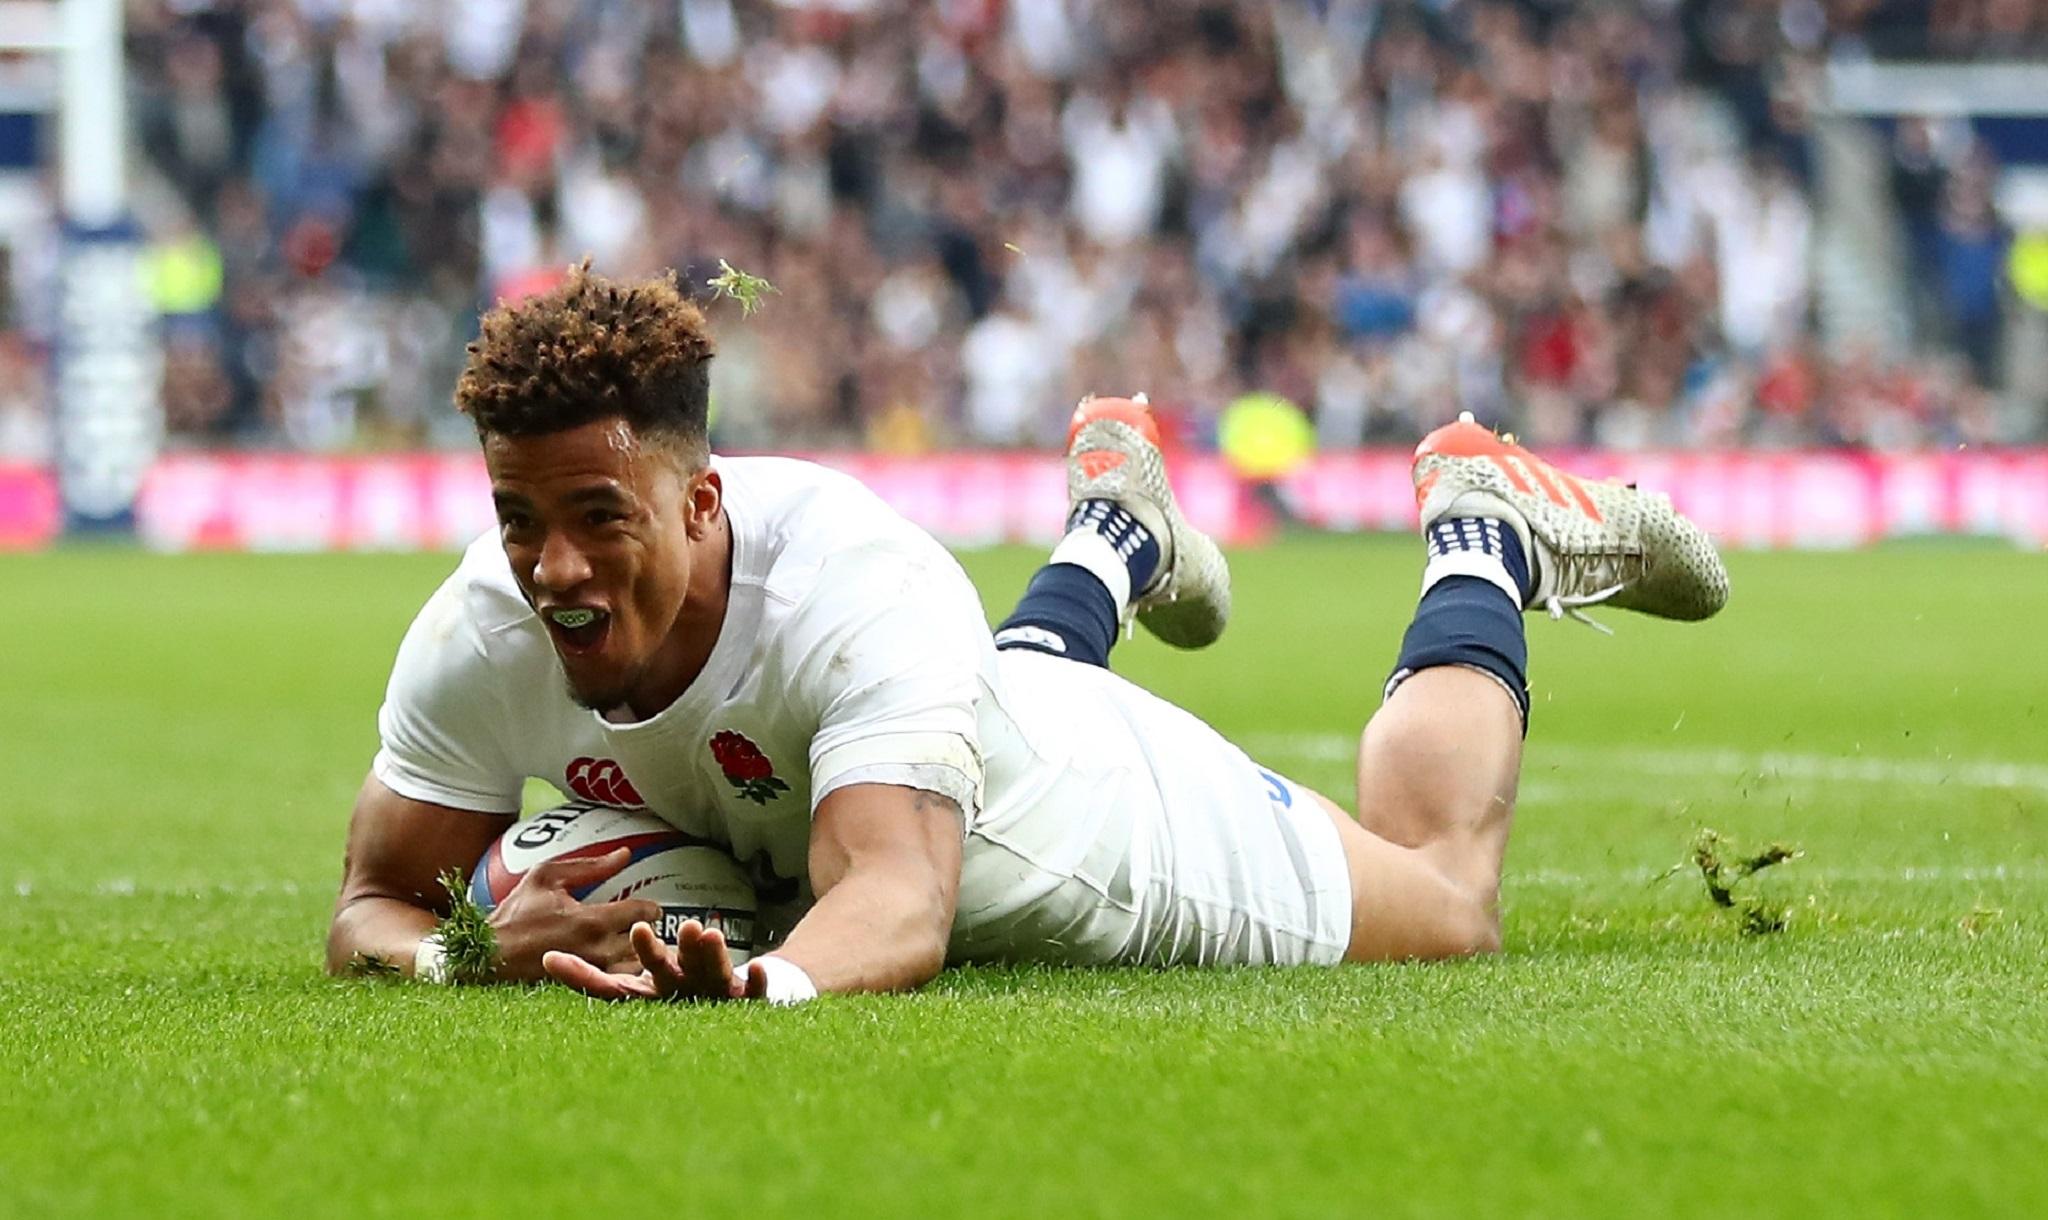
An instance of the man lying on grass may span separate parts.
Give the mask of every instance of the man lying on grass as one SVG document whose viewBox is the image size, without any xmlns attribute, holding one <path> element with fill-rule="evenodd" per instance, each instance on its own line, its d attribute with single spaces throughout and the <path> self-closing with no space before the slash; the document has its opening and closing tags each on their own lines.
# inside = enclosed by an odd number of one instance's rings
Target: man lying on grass
<svg viewBox="0 0 2048 1220">
<path fill-rule="evenodd" d="M 467 869 L 516 816 L 527 777 L 564 785 L 570 767 L 606 767 L 610 791 L 794 884 L 796 914 L 768 952 L 735 971 L 719 932 L 686 922 L 674 948 L 655 939 L 652 902 L 577 903 L 568 891 L 624 864 L 627 855 L 534 870 L 493 913 L 496 979 L 554 979 L 601 998 L 800 1000 L 821 992 L 915 989 L 951 962 L 1036 960 L 1078 964 L 1311 964 L 1445 958 L 1498 947 L 1497 894 L 1528 712 L 1522 611 L 1609 603 L 1671 618 L 1704 619 L 1725 602 L 1727 577 L 1709 541 L 1662 498 L 1561 473 L 1467 418 L 1435 431 L 1418 449 L 1414 474 L 1427 546 L 1422 597 L 1358 759 L 1359 817 L 1254 762 L 1200 720 L 1117 677 L 1106 666 L 1122 625 L 1132 617 L 1168 643 L 1192 650 L 1219 638 L 1231 600 L 1224 558 L 1178 511 L 1143 400 L 1090 399 L 1076 410 L 1068 444 L 1069 530 L 993 636 L 973 586 L 945 550 L 852 479 L 798 460 L 711 457 L 705 431 L 710 340 L 702 314 L 667 280 L 620 285 L 583 269 L 554 291 L 488 314 L 456 395 L 478 429 L 500 522 L 426 604 L 401 646 L 379 721 L 382 745 L 355 806 L 328 964 L 376 958 L 432 978 L 442 974 L 440 873 Z M 774 783 L 734 784 L 716 753 L 744 741 Z"/>
</svg>

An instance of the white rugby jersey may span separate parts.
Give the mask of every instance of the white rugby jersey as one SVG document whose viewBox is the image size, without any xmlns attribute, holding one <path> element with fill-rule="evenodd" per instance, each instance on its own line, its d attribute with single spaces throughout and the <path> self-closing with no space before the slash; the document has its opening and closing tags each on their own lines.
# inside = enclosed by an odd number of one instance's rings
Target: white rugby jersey
<svg viewBox="0 0 2048 1220">
<path fill-rule="evenodd" d="M 381 745 L 372 770 L 402 796 L 459 809 L 501 813 L 518 810 L 525 778 L 538 777 L 578 797 L 624 807 L 645 807 L 684 831 L 727 844 L 768 889 L 776 878 L 797 883 L 799 903 L 808 904 L 807 849 L 812 811 L 827 794 L 850 783 L 891 783 L 937 792 L 955 800 L 971 823 L 983 814 L 985 785 L 1001 799 L 1033 791 L 1026 772 L 1038 762 L 1004 706 L 993 644 L 976 591 L 950 554 L 855 480 L 811 463 L 779 458 L 716 458 L 732 535 L 731 595 L 718 641 L 702 672 L 674 704 L 645 722 L 614 723 L 572 701 L 545 628 L 521 595 L 495 532 L 479 538 L 417 617 L 401 646 L 379 718 Z"/>
<path fill-rule="evenodd" d="M 677 702 L 646 722 L 616 724 L 572 701 L 545 628 L 520 594 L 496 534 L 481 537 L 420 613 L 402 642 L 381 713 L 375 776 L 401 796 L 463 810 L 516 812 L 529 776 L 590 801 L 650 811 L 684 831 L 727 845 L 754 873 L 767 938 L 785 932 L 814 898 L 806 861 L 814 807 L 835 788 L 869 781 L 943 793 L 964 811 L 967 833 L 951 960 L 1042 958 L 1067 962 L 1336 960 L 1349 929 L 1348 881 L 1333 827 L 1288 788 L 1195 718 L 1102 669 L 1028 652 L 997 653 L 975 588 L 946 550 L 853 479 L 806 462 L 775 458 L 716 459 L 733 536 L 731 595 L 719 638 L 704 669 Z"/>
</svg>

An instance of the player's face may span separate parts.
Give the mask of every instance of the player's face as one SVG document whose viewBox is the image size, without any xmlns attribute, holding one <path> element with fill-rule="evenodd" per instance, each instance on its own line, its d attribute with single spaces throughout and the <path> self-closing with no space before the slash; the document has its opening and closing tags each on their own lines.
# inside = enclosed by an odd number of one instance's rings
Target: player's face
<svg viewBox="0 0 2048 1220">
<path fill-rule="evenodd" d="M 693 547 L 713 533 L 721 521 L 718 475 L 706 468 L 694 469 L 662 445 L 642 443 L 624 420 L 611 419 L 540 437 L 487 436 L 483 444 L 504 546 L 514 576 L 548 632 L 575 699 L 600 711 L 639 700 L 663 677 L 664 660 L 691 651 L 689 642 L 672 638 L 690 590 Z"/>
</svg>

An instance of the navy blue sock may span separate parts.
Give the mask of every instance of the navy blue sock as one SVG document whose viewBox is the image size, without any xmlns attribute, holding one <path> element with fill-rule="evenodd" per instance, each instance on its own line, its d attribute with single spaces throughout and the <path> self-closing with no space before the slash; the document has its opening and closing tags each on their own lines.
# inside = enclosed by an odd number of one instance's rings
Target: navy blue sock
<svg viewBox="0 0 2048 1220">
<path fill-rule="evenodd" d="M 1526 731 L 1530 707 L 1527 685 L 1527 649 L 1522 611 L 1531 583 L 1528 565 L 1520 540 L 1511 529 L 1487 518 L 1467 518 L 1438 522 L 1429 532 L 1430 562 L 1425 571 L 1426 589 L 1404 638 L 1396 668 L 1385 689 L 1388 696 L 1412 674 L 1437 666 L 1460 666 L 1478 669 L 1494 676 L 1515 699 Z M 1517 599 L 1503 585 L 1510 582 L 1522 592 Z"/>
<path fill-rule="evenodd" d="M 1534 587 L 1533 570 L 1520 538 L 1512 527 L 1493 517 L 1443 518 L 1432 525 L 1425 536 L 1429 563 L 1425 570 L 1425 585 L 1438 572 L 1496 577 L 1489 564 L 1497 562 L 1517 588 L 1520 602 L 1526 604 Z"/>
<path fill-rule="evenodd" d="M 1161 558 L 1160 543 L 1132 514 L 1111 500 L 1089 499 L 1076 504 L 1068 519 L 1066 527 L 1068 535 L 1080 530 L 1091 531 L 1106 540 L 1128 569 L 1132 594 L 1143 589 L 1156 572 Z M 1055 561 L 1061 557 L 1056 550 Z"/>
<path fill-rule="evenodd" d="M 1119 608 L 1099 577 L 1072 563 L 1048 563 L 1034 575 L 1016 607 L 994 633 L 997 649 L 1022 649 L 1041 652 L 1105 668 L 1119 629 Z"/>
</svg>

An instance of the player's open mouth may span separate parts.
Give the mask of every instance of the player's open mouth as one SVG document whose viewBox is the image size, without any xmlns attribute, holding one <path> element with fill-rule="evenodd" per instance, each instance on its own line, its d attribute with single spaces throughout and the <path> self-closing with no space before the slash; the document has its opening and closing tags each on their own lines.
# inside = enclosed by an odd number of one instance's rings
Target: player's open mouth
<svg viewBox="0 0 2048 1220">
<path fill-rule="evenodd" d="M 551 609 L 543 616 L 561 652 L 572 655 L 585 655 L 600 648 L 608 632 L 609 616 L 605 611 L 581 607 Z"/>
</svg>

